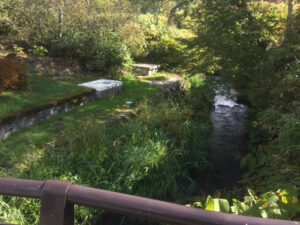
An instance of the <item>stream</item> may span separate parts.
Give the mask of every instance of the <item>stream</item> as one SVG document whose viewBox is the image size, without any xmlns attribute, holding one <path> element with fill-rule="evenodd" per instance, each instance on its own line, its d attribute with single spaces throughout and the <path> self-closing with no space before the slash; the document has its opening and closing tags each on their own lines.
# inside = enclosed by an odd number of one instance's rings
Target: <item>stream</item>
<svg viewBox="0 0 300 225">
<path fill-rule="evenodd" d="M 224 94 L 224 87 L 219 86 L 216 91 L 216 95 L 214 101 L 214 108 L 211 113 L 211 118 L 213 127 L 212 140 L 212 165 L 213 172 L 209 179 L 210 179 L 209 183 L 213 185 L 209 188 L 218 189 L 231 189 L 235 187 L 242 173 L 240 166 L 239 157 L 245 145 L 245 133 L 243 128 L 244 120 L 244 114 L 247 109 L 247 106 L 238 103 L 234 100 L 237 94 L 233 89 L 230 89 L 230 93 Z"/>
</svg>

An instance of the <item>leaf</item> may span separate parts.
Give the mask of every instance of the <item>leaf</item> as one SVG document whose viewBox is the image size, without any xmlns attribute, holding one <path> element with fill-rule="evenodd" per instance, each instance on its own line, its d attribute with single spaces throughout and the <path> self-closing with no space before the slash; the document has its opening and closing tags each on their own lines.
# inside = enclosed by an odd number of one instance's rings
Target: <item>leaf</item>
<svg viewBox="0 0 300 225">
<path fill-rule="evenodd" d="M 230 209 L 228 200 L 224 199 L 214 199 L 214 211 L 219 212 L 229 213 L 229 211 Z"/>
<path fill-rule="evenodd" d="M 253 201 L 254 199 L 255 201 L 256 196 L 255 192 L 252 190 L 248 188 L 247 190 Z"/>
<path fill-rule="evenodd" d="M 206 201 L 204 209 L 206 210 L 213 211 L 214 211 L 214 202 L 211 196 L 208 196 Z"/>
<path fill-rule="evenodd" d="M 208 196 L 204 209 L 207 210 L 219 212 L 229 213 L 230 209 L 229 203 L 227 199 L 220 199 L 218 198 L 214 199 L 210 196 Z"/>
<path fill-rule="evenodd" d="M 283 92 L 280 93 L 280 98 L 283 99 Z"/>
</svg>

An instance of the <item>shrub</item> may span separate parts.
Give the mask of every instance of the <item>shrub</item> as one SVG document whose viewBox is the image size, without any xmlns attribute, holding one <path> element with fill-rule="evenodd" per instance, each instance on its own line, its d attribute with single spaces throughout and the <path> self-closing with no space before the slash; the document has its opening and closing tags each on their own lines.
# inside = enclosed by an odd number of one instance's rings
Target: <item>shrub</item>
<svg viewBox="0 0 300 225">
<path fill-rule="evenodd" d="M 12 24 L 10 20 L 8 18 L 4 17 L 2 18 L 0 18 L 0 35 L 5 35 L 9 34 L 12 30 Z"/>
<path fill-rule="evenodd" d="M 8 56 L 3 59 L 0 59 L 0 92 L 2 91 L 11 89 L 12 90 L 26 90 L 28 87 L 28 80 L 25 71 L 24 65 L 20 62 L 13 56 Z"/>
<path fill-rule="evenodd" d="M 29 49 L 29 53 L 34 56 L 45 56 L 48 52 L 48 50 L 43 46 L 41 46 L 33 45 L 31 49 Z"/>
<path fill-rule="evenodd" d="M 297 194 L 294 189 L 284 190 L 279 189 L 275 192 L 272 191 L 264 193 L 259 196 L 256 195 L 255 192 L 248 188 L 248 196 L 245 196 L 243 202 L 236 199 L 232 199 L 232 204 L 226 199 L 208 197 L 205 202 L 195 202 L 191 205 L 187 205 L 192 207 L 202 208 L 206 210 L 219 212 L 230 213 L 237 215 L 241 215 L 259 217 L 272 219 L 299 220 L 300 204 L 298 200 Z"/>
<path fill-rule="evenodd" d="M 297 40 L 294 40 L 299 42 L 300 40 L 300 7 L 297 8 L 299 9 L 297 9 L 295 17 L 293 19 L 293 24 L 294 22 L 293 26 L 295 34 L 295 39 Z"/>
<path fill-rule="evenodd" d="M 163 37 L 159 40 L 150 42 L 150 43 L 147 50 L 148 50 L 148 57 L 150 61 L 156 63 L 161 64 L 163 68 L 174 67 L 184 63 L 186 60 L 184 52 L 187 46 L 172 38 L 167 36 L 166 36 L 164 37 Z"/>
<path fill-rule="evenodd" d="M 83 66 L 90 71 L 106 73 L 113 74 L 124 67 L 131 62 L 130 54 L 128 50 L 119 37 L 116 33 L 105 31 L 94 31 L 92 32 L 76 30 L 66 32 L 64 36 L 52 46 L 51 52 L 53 55 L 64 56 L 75 58 L 79 59 Z"/>
<path fill-rule="evenodd" d="M 160 16 L 157 24 L 153 24 L 151 20 L 152 16 L 147 14 L 139 16 L 137 23 L 140 26 L 144 28 L 143 35 L 139 35 L 142 37 L 144 50 L 140 55 L 134 53 L 134 59 L 138 61 L 146 61 L 159 64 L 164 68 L 181 67 L 186 67 L 186 63 L 188 58 L 187 56 L 189 53 L 188 47 L 182 40 L 191 39 L 194 35 L 190 30 L 180 29 L 174 26 L 169 26 L 166 17 Z"/>
<path fill-rule="evenodd" d="M 87 45 L 87 50 L 82 58 L 82 62 L 83 61 L 86 68 L 91 71 L 101 71 L 99 72 L 114 74 L 131 62 L 130 54 L 125 45 L 116 37 L 111 38 L 105 38 L 98 40 L 96 40 Z"/>
</svg>

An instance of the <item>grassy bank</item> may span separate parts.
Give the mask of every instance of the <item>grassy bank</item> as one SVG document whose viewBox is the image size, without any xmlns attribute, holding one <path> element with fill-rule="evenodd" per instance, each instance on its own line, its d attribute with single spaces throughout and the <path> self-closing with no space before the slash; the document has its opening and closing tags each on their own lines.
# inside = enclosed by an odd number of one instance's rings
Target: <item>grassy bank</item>
<svg viewBox="0 0 300 225">
<path fill-rule="evenodd" d="M 0 94 L 0 118 L 12 112 L 16 112 L 27 107 L 31 105 L 50 100 L 56 97 L 67 95 L 83 90 L 85 89 L 76 85 L 85 81 L 91 80 L 94 78 L 83 78 L 79 79 L 57 80 L 53 80 L 45 76 L 37 75 L 31 75 L 29 83 L 30 83 L 30 91 L 21 91 L 17 92 L 13 91 L 6 91 Z"/>
<path fill-rule="evenodd" d="M 171 201 L 188 195 L 197 191 L 198 187 L 192 177 L 191 173 L 205 173 L 209 160 L 209 138 L 211 127 L 209 120 L 210 101 L 204 93 L 204 82 L 197 88 L 188 90 L 184 96 L 176 102 L 162 98 L 156 98 L 149 101 L 142 101 L 139 105 L 140 111 L 136 118 L 124 123 L 119 123 L 106 127 L 97 122 L 101 121 L 100 111 L 104 114 L 110 111 L 117 111 L 121 107 L 126 107 L 124 104 L 125 100 L 137 101 L 142 98 L 142 92 L 146 97 L 145 90 L 149 95 L 157 89 L 148 84 L 143 84 L 135 80 L 125 81 L 125 86 L 123 92 L 111 99 L 94 101 L 71 112 L 54 118 L 21 134 L 15 135 L 5 142 L 7 149 L 15 149 L 17 140 L 25 140 L 24 134 L 36 143 L 31 151 L 26 154 L 20 151 L 13 154 L 20 156 L 2 172 L 3 176 L 42 180 L 51 179 L 69 180 L 78 184 L 142 196 Z M 39 201 L 14 198 L 9 200 L 10 210 L 20 217 L 15 217 L 17 224 L 38 224 Z M 86 224 L 101 220 L 100 212 L 85 208 L 77 208 L 77 224 Z M 49 135 L 58 139 L 55 143 L 50 140 L 47 148 L 38 145 L 38 139 L 44 143 Z M 69 124 L 68 129 L 56 134 L 54 133 L 61 129 L 62 124 Z M 141 224 L 142 222 L 132 221 L 131 224 Z M 194 98 L 202 93 L 201 97 Z M 134 89 L 128 88 L 136 85 Z M 49 134 L 41 134 L 42 131 Z"/>
<path fill-rule="evenodd" d="M 46 148 L 46 146 L 50 146 L 58 140 L 63 134 L 65 137 L 72 136 L 73 133 L 90 124 L 94 124 L 101 123 L 102 120 L 115 114 L 129 107 L 124 103 L 129 100 L 135 102 L 135 103 L 151 95 L 159 90 L 159 88 L 152 85 L 135 80 L 129 79 L 123 79 L 124 85 L 121 93 L 105 99 L 97 99 L 82 106 L 80 106 L 69 112 L 60 114 L 51 118 L 50 119 L 28 129 L 11 136 L 5 141 L 0 142 L 0 165 L 7 168 L 25 158 L 30 154 L 40 149 Z"/>
</svg>

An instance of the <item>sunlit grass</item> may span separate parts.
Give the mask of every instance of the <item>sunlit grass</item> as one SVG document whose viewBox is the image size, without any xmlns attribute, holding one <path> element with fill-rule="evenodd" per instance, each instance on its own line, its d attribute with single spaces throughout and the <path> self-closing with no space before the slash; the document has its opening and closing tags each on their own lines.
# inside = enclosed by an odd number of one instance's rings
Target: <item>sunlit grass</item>
<svg viewBox="0 0 300 225">
<path fill-rule="evenodd" d="M 163 72 L 158 72 L 151 75 L 145 76 L 137 76 L 137 78 L 141 80 L 156 81 L 162 81 L 167 80 L 171 78 L 178 77 L 178 75 L 173 73 Z"/>
<path fill-rule="evenodd" d="M 49 100 L 53 98 L 66 95 L 71 94 L 84 89 L 84 88 L 78 86 L 77 84 L 93 79 L 89 77 L 82 78 L 78 80 L 77 79 L 59 80 L 53 80 L 48 78 L 44 76 L 36 75 L 30 75 L 30 90 L 26 91 L 18 91 L 20 92 L 12 91 L 7 91 L 0 94 L 0 118 L 11 112 L 19 111 L 25 107 L 41 102 Z"/>
</svg>

